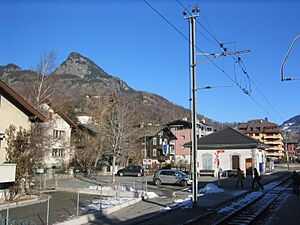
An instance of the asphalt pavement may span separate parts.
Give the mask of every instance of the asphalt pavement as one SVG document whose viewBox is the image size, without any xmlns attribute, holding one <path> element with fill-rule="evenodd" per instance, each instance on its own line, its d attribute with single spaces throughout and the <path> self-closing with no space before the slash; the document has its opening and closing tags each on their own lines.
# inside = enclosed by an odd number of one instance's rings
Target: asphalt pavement
<svg viewBox="0 0 300 225">
<path fill-rule="evenodd" d="M 244 187 L 240 188 L 235 187 L 236 182 L 236 178 L 222 178 L 220 181 L 220 185 L 224 192 L 204 195 L 198 198 L 198 209 L 172 207 L 174 199 L 170 198 L 163 198 L 161 197 L 142 201 L 136 204 L 122 209 L 105 217 L 102 217 L 97 220 L 88 224 L 121 224 L 125 225 L 132 224 L 155 225 L 178 224 L 183 224 L 189 221 L 200 217 L 212 212 L 223 205 L 233 200 L 246 193 L 251 191 L 251 184 L 252 178 L 248 176 L 245 180 Z M 261 183 L 266 184 L 281 176 L 287 175 L 286 172 L 278 172 L 272 174 L 263 176 Z M 203 188 L 209 183 L 219 184 L 217 178 L 205 177 L 199 177 L 199 188 Z M 182 196 L 187 196 L 192 193 L 186 190 L 187 193 Z"/>
</svg>

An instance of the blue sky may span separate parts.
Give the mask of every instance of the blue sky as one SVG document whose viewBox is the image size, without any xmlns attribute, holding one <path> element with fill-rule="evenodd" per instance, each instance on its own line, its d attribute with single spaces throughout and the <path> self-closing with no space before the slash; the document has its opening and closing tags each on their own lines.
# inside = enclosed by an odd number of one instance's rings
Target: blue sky
<svg viewBox="0 0 300 225">
<path fill-rule="evenodd" d="M 25 69 L 34 69 L 43 52 L 55 51 L 57 55 L 57 65 L 67 58 L 68 54 L 73 51 L 78 52 L 92 60 L 110 74 L 120 78 L 133 88 L 159 94 L 174 103 L 188 108 L 190 91 L 189 72 L 189 43 L 142 0 L 79 0 L 75 1 L 67 0 L 0 0 L 1 11 L 0 18 L 0 65 L 14 63 Z M 240 55 L 251 80 L 251 96 L 246 95 L 236 85 L 246 82 L 240 66 L 229 56 L 213 60 L 219 68 L 209 61 L 197 66 L 197 87 L 212 86 L 233 86 L 231 87 L 197 91 L 197 109 L 198 113 L 220 122 L 238 122 L 268 117 L 270 121 L 280 124 L 285 120 L 299 114 L 300 104 L 298 93 L 300 81 L 280 82 L 280 66 L 291 43 L 299 33 L 300 9 L 300 2 L 289 0 L 248 0 L 211 0 L 201 1 L 179 0 L 188 10 L 197 4 L 201 10 L 198 19 L 196 36 L 197 46 L 201 51 L 209 53 L 221 53 L 218 43 L 224 43 L 230 51 L 251 49 L 251 53 Z M 188 21 L 182 17 L 183 7 L 175 0 L 146 0 L 183 34 L 188 37 Z M 300 78 L 300 42 L 294 48 L 285 66 L 286 72 L 292 76 Z M 198 61 L 204 58 L 199 56 Z"/>
</svg>

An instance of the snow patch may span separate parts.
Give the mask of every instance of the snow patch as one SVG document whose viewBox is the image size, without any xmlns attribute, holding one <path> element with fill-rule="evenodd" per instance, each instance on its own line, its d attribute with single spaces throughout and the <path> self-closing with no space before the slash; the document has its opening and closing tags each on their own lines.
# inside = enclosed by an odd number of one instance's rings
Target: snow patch
<svg viewBox="0 0 300 225">
<path fill-rule="evenodd" d="M 199 190 L 199 193 L 209 194 L 214 193 L 219 193 L 224 192 L 224 189 L 219 188 L 218 186 L 212 183 L 207 184 L 204 188 L 203 188 Z"/>
</svg>

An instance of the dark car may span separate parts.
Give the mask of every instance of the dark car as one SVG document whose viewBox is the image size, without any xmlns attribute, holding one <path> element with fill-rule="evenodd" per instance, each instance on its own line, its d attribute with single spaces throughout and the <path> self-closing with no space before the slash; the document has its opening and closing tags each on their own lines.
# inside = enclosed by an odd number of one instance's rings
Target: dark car
<svg viewBox="0 0 300 225">
<path fill-rule="evenodd" d="M 141 177 L 139 176 L 144 176 L 144 169 L 140 166 L 131 165 L 117 171 L 117 175 L 122 176 L 136 176 Z"/>
</svg>

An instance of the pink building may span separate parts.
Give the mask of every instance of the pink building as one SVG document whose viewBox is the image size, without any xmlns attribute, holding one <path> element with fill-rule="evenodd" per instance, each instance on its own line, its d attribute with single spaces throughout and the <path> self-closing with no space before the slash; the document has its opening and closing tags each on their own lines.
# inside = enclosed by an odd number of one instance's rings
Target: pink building
<svg viewBox="0 0 300 225">
<path fill-rule="evenodd" d="M 192 128 L 191 122 L 190 122 L 185 119 L 181 120 L 176 120 L 166 124 L 170 129 L 172 133 L 176 136 L 177 140 L 173 140 L 173 144 L 175 147 L 175 162 L 174 160 L 175 165 L 179 166 L 183 166 L 190 165 L 191 152 L 190 148 L 184 147 L 184 143 L 185 144 L 191 141 L 191 126 Z M 209 126 L 203 122 L 197 124 L 197 136 L 198 138 L 202 136 L 204 136 L 213 132 L 213 130 L 212 126 Z"/>
</svg>

